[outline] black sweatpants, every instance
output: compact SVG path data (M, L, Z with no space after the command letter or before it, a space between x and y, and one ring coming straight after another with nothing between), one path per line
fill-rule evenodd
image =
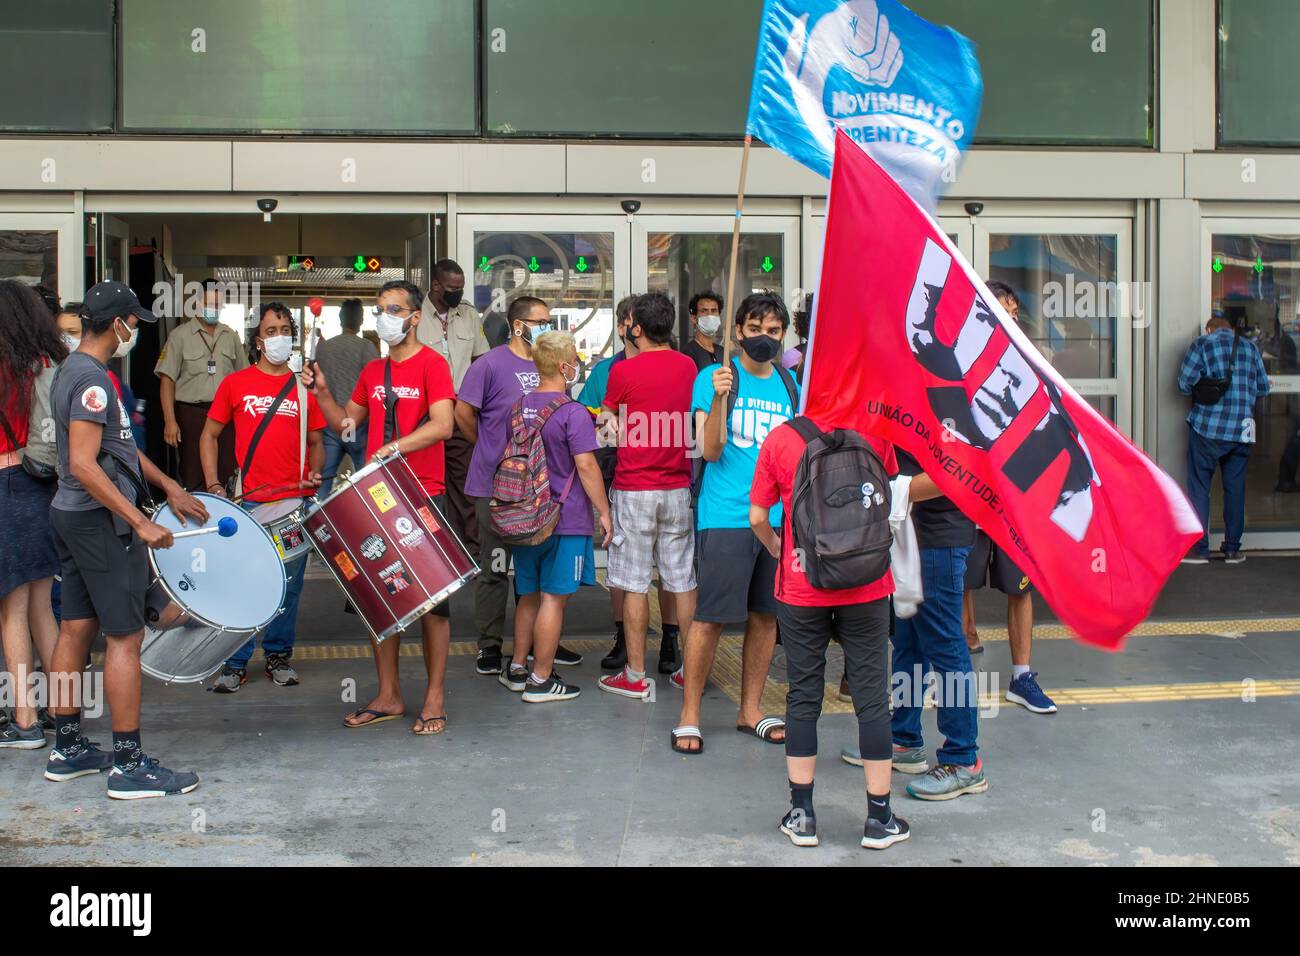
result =
M786 727L786 756L805 757L817 755L817 725L824 697L826 652L833 635L842 646L850 692L858 722L860 752L867 761L892 758L892 741L888 703L889 598L861 604L830 607L804 607L780 603L778 615L788 672Z

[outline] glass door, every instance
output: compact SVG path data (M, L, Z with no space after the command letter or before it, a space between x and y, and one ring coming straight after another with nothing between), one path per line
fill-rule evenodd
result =
M1189 341L1204 332L1205 320L1218 309L1257 345L1270 382L1270 393L1256 405L1254 419L1244 427L1253 427L1255 440L1246 475L1246 531L1243 542L1245 548L1300 548L1300 383L1300 220L1205 219L1201 271L1203 309L1194 329L1190 321L1177 331ZM1212 486L1210 517L1212 547L1217 548L1222 534L1222 488L1217 478Z
M693 336L688 310L689 301L694 294L708 290L725 298L732 243L733 216L639 216L633 219L632 234L633 288L639 291L661 292L670 296L678 307L678 341L685 344ZM802 307L803 290L799 288L799 221L798 217L745 216L741 222L741 235L733 297L737 302L753 292L769 290L783 297L792 313ZM724 312L727 317L734 315L735 302L725 304ZM797 341L792 327L786 344Z
M1131 220L1119 219L1061 218L980 218L974 222L974 268L987 281L1003 281L1018 294L1020 326L1051 364L1090 403L1128 435L1132 433L1133 362L1131 353L1134 322L1144 318L1149 303L1131 280Z
M613 316L615 303L629 292L629 231L625 216L526 216L472 214L457 217L458 259L465 271L473 304L484 316L485 333L493 346L504 343L509 334L505 315L511 301L522 295L536 296L549 303L557 328L573 333L585 369L613 351L615 340Z
M78 298L81 294L77 284L77 269L78 259L72 246L74 221L71 215L49 214L0 214L0 279L14 279L29 285L42 285L54 291L61 301Z

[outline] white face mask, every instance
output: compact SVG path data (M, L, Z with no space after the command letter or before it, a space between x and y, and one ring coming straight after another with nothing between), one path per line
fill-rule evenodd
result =
M274 365L284 364L292 354L293 341L292 337L281 335L268 337L263 339L263 354L267 361Z
M567 387L572 387L578 380L580 374L580 370L575 364L572 379L563 373L563 369L561 370L563 377L563 379Z
M70 352L77 350L81 341L79 337L74 337L65 332L66 333L62 333L62 339Z
M128 339L124 342L119 339L118 345L114 353L114 358L125 358L136 345L139 330L137 325L137 327L129 329L130 334ZM117 334L115 325L113 333Z
M391 346L401 343L406 338L408 331L406 324L407 320L400 317L389 315L385 313L376 318L376 331L381 340Z
M709 336L716 336L721 326L721 315L703 315L698 317L697 322L700 331Z

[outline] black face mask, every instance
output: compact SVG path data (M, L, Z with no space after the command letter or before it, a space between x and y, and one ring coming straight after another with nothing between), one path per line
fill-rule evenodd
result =
M742 348L751 360L761 364L773 361L782 353L781 344L775 339L765 334L761 334L756 336L746 337L739 340Z
M461 303L464 293L464 289L452 291L450 290L443 290L442 294L442 298L448 309L454 309Z

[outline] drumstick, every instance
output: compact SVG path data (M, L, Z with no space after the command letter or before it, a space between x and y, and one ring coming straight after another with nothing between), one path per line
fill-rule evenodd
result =
M227 516L221 518L215 526L174 532L172 536L174 540L213 533L217 533L222 537L230 537L238 532L238 522L232 517Z

